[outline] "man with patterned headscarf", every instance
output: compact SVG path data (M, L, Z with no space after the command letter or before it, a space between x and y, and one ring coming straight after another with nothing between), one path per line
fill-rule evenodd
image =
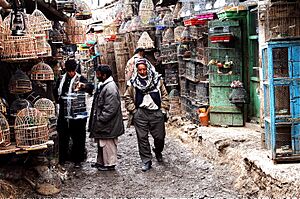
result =
M153 150L156 156L157 162L162 162L162 152L164 147L165 129L164 119L169 109L169 105L168 94L162 80L160 75L154 70L150 62L146 59L141 58L136 60L136 71L128 82L128 86L124 95L125 97L125 105L130 114L136 131L138 142L139 153L143 163L142 171L146 171L150 169L152 165L152 154L148 136L149 132L154 138L154 146ZM127 123L131 124L130 119Z

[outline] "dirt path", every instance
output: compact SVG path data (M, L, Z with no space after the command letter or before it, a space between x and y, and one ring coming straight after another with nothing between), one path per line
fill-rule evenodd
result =
M88 157L87 162L83 164L83 168L76 171L71 163L66 166L69 172L70 178L64 182L61 193L53 197L64 198L74 197L87 198L138 197L183 197L206 198L242 198L235 192L233 187L235 176L231 173L225 165L215 165L209 161L193 152L192 145L183 145L175 136L174 132L168 132L164 153L164 163L159 163L153 158L153 168L147 172L142 172L140 159L138 153L135 133L133 128L126 129L126 133L120 137L118 149L119 156L118 160L119 164L116 168L116 171L102 172L90 167L91 162L95 161L96 155L96 146L91 139L87 139ZM34 192L30 187L23 187L23 197L41 197Z

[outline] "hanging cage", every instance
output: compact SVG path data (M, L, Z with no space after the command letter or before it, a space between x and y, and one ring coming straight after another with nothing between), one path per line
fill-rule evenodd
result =
M17 114L14 127L16 141L16 145L19 147L26 148L37 145L45 144L48 140L48 121L44 114L35 108L27 108L23 109Z
M19 69L15 72L15 73L11 78L9 84L9 89L10 93L15 94L22 94L30 92L32 89L32 84L29 78L24 72Z
M0 147L5 147L10 145L11 144L10 139L10 130L8 122L5 116L1 113L0 114Z
M31 79L34 80L45 81L50 80L54 80L54 73L52 69L48 64L41 62L32 67L31 72Z
M38 109L40 112L45 113L48 118L52 118L55 117L55 107L54 103L50 100L46 98L41 98L37 100L34 105L34 108Z

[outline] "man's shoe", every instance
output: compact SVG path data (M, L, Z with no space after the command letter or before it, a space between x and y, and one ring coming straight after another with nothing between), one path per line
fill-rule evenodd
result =
M92 162L91 167L96 168L101 167L99 166L104 166L102 164L95 162L97 163L93 163Z
M115 166L104 166L102 165L96 168L100 171L111 171L115 170Z
M151 149L154 151L155 155L156 158L158 162L162 162L163 161L162 154L161 152L157 152L155 148Z
M75 163L74 166L74 168L79 169L77 168L81 168L81 163Z
M145 172L150 169L151 169L152 163L152 161L149 161L145 163L144 164L142 167L142 171Z

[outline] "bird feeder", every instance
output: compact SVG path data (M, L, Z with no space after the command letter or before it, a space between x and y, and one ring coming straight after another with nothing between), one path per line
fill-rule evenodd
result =
M15 72L15 73L11 78L9 84L9 89L10 93L15 94L22 94L30 92L32 89L32 84L29 78L24 72L19 69Z
M55 107L54 103L50 100L46 98L41 98L37 100L34 105L34 108L38 109L40 112L44 113L47 117L48 118L54 118L55 116Z
M54 80L54 74L52 69L49 65L42 62L40 62L32 67L31 72L31 79L34 80L41 81Z
M16 141L16 145L19 147L23 148L27 148L38 145L45 144L48 140L48 121L44 114L35 108L26 108L24 109L23 109L17 114L14 127Z

